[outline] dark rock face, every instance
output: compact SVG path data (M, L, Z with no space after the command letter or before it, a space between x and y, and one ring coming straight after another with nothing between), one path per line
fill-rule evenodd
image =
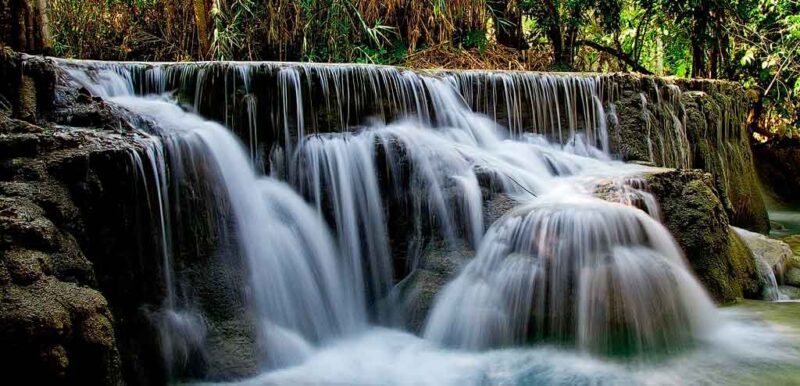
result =
M22 59L10 52L8 59L0 62L0 69L19 79L30 81L37 103L24 103L25 109L17 108L21 94L2 89L12 106L0 112L0 208L0 280L0 326L10 326L0 333L0 358L13 358L0 363L0 371L22 377L32 368L52 362L56 370L41 376L44 384L164 384L167 380L197 377L222 380L256 375L259 367L254 325L247 312L242 262L225 253L235 247L220 244L220 235L213 231L218 227L208 207L211 188L201 183L170 186L178 200L172 208L176 228L173 267L182 302L204 314L208 327L204 352L192 352L191 365L168 366L163 359L158 320L166 297L165 271L153 180L149 165L138 165L134 155L147 159L132 127L125 122L125 112L90 96L86 89L75 89L63 73L46 60L32 58L25 61L25 75L18 71ZM48 296L67 311L47 306L47 313L30 323L24 317L35 304L30 297ZM40 330L25 326L63 314L69 325L46 320ZM15 355L16 347L25 347L29 356ZM71 303L85 301L87 305Z
M786 203L795 204L800 202L800 141L788 138L780 138L764 143L757 143L753 145L753 152L755 156L758 175L762 183L778 198Z
M156 343L144 324L136 326L143 300L136 293L149 291L152 300L158 298L160 291L153 277L144 267L158 267L158 262L142 260L140 256L158 256L146 251L134 236L135 198L131 179L119 178L121 174L133 176L130 161L135 148L131 137L107 131L63 126L64 105L85 111L102 111L107 108L87 98L78 103L75 91L60 90L59 94L72 96L57 100L53 83L58 75L56 69L45 60L27 62L22 76L20 57L4 50L0 69L6 76L3 81L17 84L28 82L29 86L16 89L3 88L3 97L12 105L0 114L0 369L11 383L86 384L159 383L158 369L161 365ZM95 119L86 122L89 127L101 128L112 124L107 120Z
M404 306L403 319L406 328L416 333L421 333L436 297L446 284L454 279L460 269L475 257L475 251L464 241L451 244L438 240L429 240L421 252L415 265L415 269L402 279L394 288L394 295L398 296ZM508 195L484 191L486 198L483 210L484 223L487 228L514 208L518 203Z
M71 157L77 146L87 146L80 152L106 152L95 133L53 131L0 116L0 145L17 150L0 154L0 263L0 368L11 380L49 384L71 383L86 384L119 384L123 379L115 327L115 318L106 299L99 291L94 265L85 255L78 239L83 237L83 222L76 207L65 188L48 172L48 167Z
M721 303L727 303L743 297L760 299L762 287L753 255L736 233L732 230L725 210L720 200L711 175L697 171L676 170L646 175L650 192L658 199L661 207L664 224L674 236L684 252L695 273L715 300Z

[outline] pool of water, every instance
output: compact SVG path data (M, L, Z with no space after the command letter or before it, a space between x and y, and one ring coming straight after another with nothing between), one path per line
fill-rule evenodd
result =
M772 224L771 236L776 237L783 237L800 234L800 210L792 209L770 209L768 214Z
M279 385L290 384L313 385L604 385L800 385L800 303L774 303L755 301L746 301L722 310L719 324L711 335L695 348L663 360L647 362L609 360L555 347L539 347L472 352L443 349L433 343L401 331L376 328L364 334L334 343L318 351L300 365L264 374L235 384L242 385Z

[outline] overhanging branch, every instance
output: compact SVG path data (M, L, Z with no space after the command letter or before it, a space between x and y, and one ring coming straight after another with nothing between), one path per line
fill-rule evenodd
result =
M649 75L652 75L653 73L628 56L627 54L616 49L599 44L591 41L583 40L578 40L575 44L579 46L585 46L590 47L598 51L604 52L608 54L612 55L616 57L626 64L630 66L634 71Z

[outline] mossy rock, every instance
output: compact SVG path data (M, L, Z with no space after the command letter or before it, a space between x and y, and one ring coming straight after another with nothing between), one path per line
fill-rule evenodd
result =
M60 281L53 277L43 277L33 283L23 286L12 285L4 287L0 301L0 357L5 379L13 383L23 379L29 382L47 384L79 383L84 384L113 384L118 382L119 358L116 348L112 318L104 297L98 292L92 289Z
M788 270L784 275L784 283L789 286L800 287L800 268L795 267Z
M779 288L780 292L791 300L796 300L800 299L800 287L784 285L780 285Z
M664 224L672 234L685 253L687 259L695 273L714 299L720 303L728 303L742 297L759 298L763 284L759 277L756 263L752 254L745 244L729 225L729 220L715 189L710 175L699 171L677 170L650 174L646 176L651 191L660 202Z
M609 107L609 136L612 152L618 154L623 160L647 162L655 166L677 168L691 167L704 170L713 176L712 181L732 225L763 233L769 230L766 208L760 193L749 136L746 126L747 99L742 87L736 83L720 81L662 79L643 76L624 75L611 75L612 82L619 91L609 102L614 108Z
M788 244L780 240L770 238L761 234L745 230L738 228L734 228L736 232L745 242L756 258L760 259L766 263L772 270L775 276L780 280L785 272L794 265L795 259L794 252Z
M6 269L14 283L20 285L27 285L33 283L41 278L46 273L51 273L52 269L50 263L50 259L48 255L39 251L35 251L22 249L16 249L6 253L4 258Z

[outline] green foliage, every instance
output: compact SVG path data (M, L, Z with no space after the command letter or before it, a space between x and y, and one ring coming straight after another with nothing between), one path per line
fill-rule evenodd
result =
M716 77L735 80L756 91L751 127L763 134L800 135L800 6L797 0L194 0L52 0L48 2L54 53L59 56L105 59L166 60L210 59L229 60L289 60L402 64L420 48L432 52L448 52L441 47L465 48L481 55L506 51L494 49L501 36L523 36L532 51L524 56L549 60L549 67L554 70L651 72L659 75ZM501 53L499 61L518 60ZM198 9L205 13L202 18L195 17ZM425 62L436 64L429 54ZM207 26L195 25L204 18Z
M463 47L467 49L476 48L482 53L486 50L488 43L487 34L483 31L469 31L461 41Z
M800 2L784 0L759 0L756 5L732 22L729 31L737 43L731 53L733 63L730 69L730 77L741 82L747 87L756 90L758 94L757 104L763 105L764 111L758 118L757 125L763 129L763 134L771 133L794 136L800 135L800 107L797 102L800 98Z

